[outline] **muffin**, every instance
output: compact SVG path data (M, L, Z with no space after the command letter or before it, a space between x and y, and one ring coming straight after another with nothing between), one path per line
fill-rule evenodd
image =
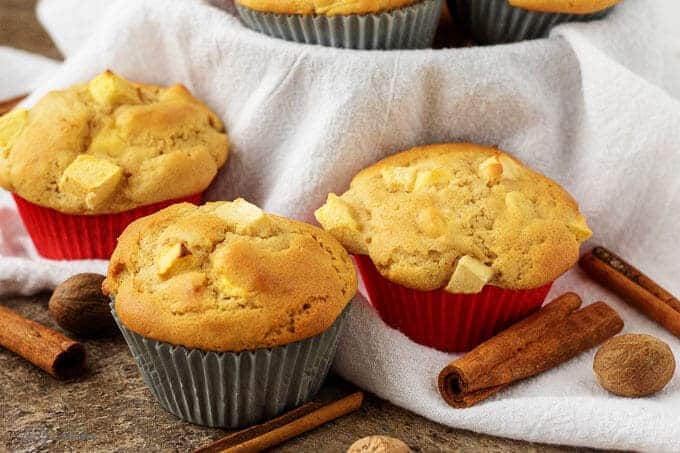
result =
M177 204L134 222L124 231L112 256L103 289L112 299L113 314L152 393L166 410L191 423L216 427L239 427L270 418L289 408L306 402L317 393L329 369L348 310L348 303L356 292L357 278L350 256L331 235L311 225L263 213L259 208L241 199L231 202L217 202L199 206L187 203Z
M20 213L39 253L45 257L55 259L109 258L116 239L130 222L181 200L200 202L202 194L226 161L229 147L224 127L215 113L191 95L185 87L177 85L166 88L130 82L107 70L87 83L48 93L30 110L17 109L0 118L0 186L13 193Z
M589 21L604 18L620 0L449 0L450 9L460 24L467 28L474 39L481 44L496 44L507 43L546 37L552 28L560 23L576 21Z
M354 49L413 49L430 47L434 39L444 0L363 0L357 1L335 0L236 0L236 5L242 20L246 26L254 30L276 38L302 43Z
M466 351L539 308L550 289L552 282L577 262L580 244L592 235L573 198L556 183L528 168L508 154L493 148L464 143L424 146L391 156L360 172L343 195L330 194L326 203L316 211L316 219L354 255L372 304L387 324L400 330L416 342L447 351Z

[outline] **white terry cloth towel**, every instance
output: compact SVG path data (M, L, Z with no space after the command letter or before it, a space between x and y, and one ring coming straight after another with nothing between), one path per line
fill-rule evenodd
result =
M0 102L20 97L28 94L34 91L43 83L43 79L53 74L59 66L59 62L42 56L6 46L0 46Z
M112 1L92 34L25 104L30 105L48 90L84 81L108 67L134 80L165 84L181 81L224 119L232 142L230 160L209 191L209 199L232 199L240 195L270 211L308 221L330 191L343 192L354 174L382 157L415 145L461 140L498 145L562 184L578 199L595 233L593 243L606 245L633 262L675 293L680 293L679 226L680 216L680 104L658 86L663 78L661 38L654 13L655 0L625 0L606 20L587 24L566 24L555 29L549 39L496 47L392 52L360 52L301 45L272 39L243 28L238 19L196 0ZM447 407L436 391L437 372L455 356L419 346L384 325L367 303L358 297L335 362L335 371L363 388L412 411L449 426L518 439L570 445L657 451L676 451L680 443L680 376L655 397L633 400L611 396L598 386L591 370L592 351L538 377L516 385L474 408L458 410ZM28 293L53 286L63 277L53 270L75 265L36 261L6 196L0 224L5 246L0 259L0 291ZM579 292L587 303L603 298L625 318L627 332L646 332L664 339L680 358L680 341L629 308L614 295L596 287L576 268L557 282L551 297L570 289ZM42 19L54 35L59 20L49 18L82 2L71 0L42 0ZM31 272L18 272L19 262L31 267ZM101 260L91 266L101 270Z

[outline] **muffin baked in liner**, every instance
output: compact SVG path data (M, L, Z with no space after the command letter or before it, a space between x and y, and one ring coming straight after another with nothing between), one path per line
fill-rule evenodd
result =
M610 7L601 11L588 14L573 14L532 11L510 5L507 0L454 0L449 2L452 14L457 21L466 28L476 42L480 44L501 44L541 38L546 37L554 26L567 22L583 22L601 19L608 15L614 7Z
M409 6L371 14L322 15L306 14L282 14L261 12L236 3L242 21L250 28L261 33L277 38L295 42L341 48L372 50L412 49L427 48L431 46L434 39L442 9L443 0L423 0Z
M165 410L188 422L209 427L236 428L254 424L274 417L287 410L309 401L317 394L330 368L338 343L339 337L347 320L350 306L348 305L330 328L317 335L300 341L277 347L238 352L211 352L198 349L189 349L144 337L126 328L117 316L112 302L112 313L130 349L144 379L155 398Z
M29 234L39 254L45 258L59 260L94 259L108 259L116 247L117 239L127 226L134 221L158 211L175 203L184 202L199 204L202 198L202 193L188 197L161 202L135 208L131 210L113 214L89 215L91 216L65 214L50 208L39 206L13 194L16 205L25 227Z
M309 400L316 394L329 369L357 284L355 269L347 252L331 235L309 224L269 214L242 199L231 202L215 202L197 206L186 203L172 206L131 224L121 236L101 288L112 300L112 311L153 394L165 409L187 421L207 426L233 428L256 423Z
M524 165L518 160L498 149L469 143L445 143L420 147L394 154L362 170L353 178L347 191L340 195L329 194L326 203L315 212L316 220L353 254L372 304L386 323L404 333L416 342L445 351L465 352L540 307L555 280L574 265L578 259L580 246L592 233L575 200L555 182Z
M134 220L180 201L200 202L202 195L227 160L229 143L223 124L217 115L181 85L165 87L132 82L110 71L105 71L88 82L47 93L30 110L16 109L0 118L0 187L13 193L21 216L40 254L50 259L72 259L109 258L123 229Z
M368 294L371 303L385 323L405 334L415 342L444 351L455 352L466 352L488 339L498 332L533 313L541 307L552 286L552 282L539 288L528 290L511 290L489 285L485 286L481 292L476 294L453 294L443 290L425 291L414 290L391 282L380 274L368 256L356 255L355 260Z

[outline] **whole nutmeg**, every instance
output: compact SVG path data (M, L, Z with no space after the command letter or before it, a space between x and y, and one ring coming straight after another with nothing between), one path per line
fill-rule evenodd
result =
M111 314L108 297L103 294L101 286L105 277L99 274L89 273L75 275L61 283L54 291L49 302L49 312L56 323L63 328L78 335L87 336L94 336L109 333L115 330L115 323Z
M675 370L675 359L668 345L653 336L641 334L628 334L615 337L605 342L595 355L593 369L602 387L614 394L627 397L639 397L653 394L663 389L671 379Z
M375 435L362 438L351 445L346 453L409 453L410 451L409 447L401 440L391 437L379 435Z

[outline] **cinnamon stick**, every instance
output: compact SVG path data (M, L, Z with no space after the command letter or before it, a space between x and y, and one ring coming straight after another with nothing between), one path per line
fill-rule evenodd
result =
M680 301L646 275L613 253L601 247L597 247L582 257L579 263L581 268L595 280L618 294L622 299L659 324L676 336L680 338Z
M75 377L84 372L86 363L86 352L83 345L43 325L28 319L9 309L0 305L0 346L5 348L21 356L36 366L58 379L67 379Z
M517 381L546 371L601 343L623 329L623 322L616 312L602 301L579 310L581 299L575 293L566 293L545 306L540 311L512 326L446 366L440 373L438 381L440 393L448 404L456 408L466 408L486 399Z
M239 453L258 452L270 448L304 433L312 430L337 418L359 409L363 401L363 392L358 392L326 405L316 402L308 403L267 422L226 436L207 446L194 451L194 453L215 453L219 452L232 453Z

